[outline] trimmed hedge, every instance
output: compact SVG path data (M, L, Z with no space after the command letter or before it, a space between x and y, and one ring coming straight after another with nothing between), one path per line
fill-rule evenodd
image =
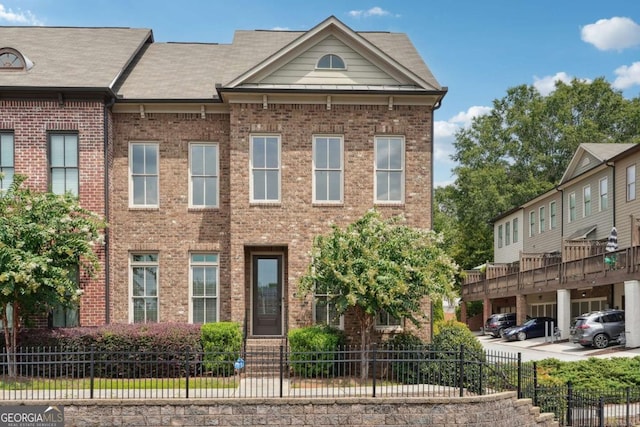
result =
M204 368L217 376L228 376L234 373L234 362L239 358L243 340L240 323L235 322L203 323L201 330L201 339L204 352Z
M344 346L345 340L344 333L337 329L321 325L313 326L290 330L288 334L288 338L290 350L290 359L291 367L294 373L305 378L326 377L334 376L338 374L337 366L339 361L335 352Z

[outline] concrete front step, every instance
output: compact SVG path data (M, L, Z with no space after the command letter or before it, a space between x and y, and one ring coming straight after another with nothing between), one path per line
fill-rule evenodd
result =
M281 355L280 351L281 345L283 348L283 364L286 364L286 340L279 338L251 338L247 340L245 350L245 363L244 374L251 377L262 376L277 377L280 373L280 361Z

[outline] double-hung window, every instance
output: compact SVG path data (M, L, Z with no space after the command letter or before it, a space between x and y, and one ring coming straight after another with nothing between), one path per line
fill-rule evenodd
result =
M608 209L608 179L609 178L605 177L599 180L599 202L600 200L599 206L599 210L602 211Z
M506 246L510 245L511 241L511 223L512 222L508 221L504 224L505 228L505 244Z
M568 222L572 222L576 220L576 197L575 192L573 192L569 194L568 199L568 208L569 206L568 215Z
M636 169L635 164L630 166L626 170L626 200L629 201L635 200L636 196Z
M502 248L503 244L503 226L501 223L498 227L498 248Z
M343 179L343 142L341 137L327 136L314 136L313 141L313 166L314 170L313 181L313 201L319 203L338 203L342 202Z
M190 166L189 170L190 174L189 178L190 194L190 206L197 208L213 208L218 207L219 189L219 164L218 145L211 143L191 143L189 156Z
M378 328L396 328L401 327L401 320L391 315L384 310L380 310L377 315L375 321L375 326Z
M519 238L519 231L518 226L519 228L519 223L518 218L514 218L513 221L513 240L512 238L513 243L517 243Z
M49 136L49 179L51 192L58 194L64 194L68 192L76 196L79 194L79 172L78 161L79 157L78 146L78 134L68 134L50 133Z
M404 185L404 139L401 137L375 137L375 202L380 203L399 203L403 202Z
M191 297L191 301L192 323L210 323L218 321L218 287L219 277L218 258L218 254L208 253L193 253L190 257Z
M591 189L590 185L586 185L588 186L583 187L583 217L585 217L591 215Z
M79 326L79 305L77 302L69 305L56 304L51 308L50 317L50 326L54 328L66 328ZM69 279L74 283L76 288L79 288L79 268L77 265L69 269Z
M529 218L529 237L530 237L534 236L535 232L536 224L536 212L534 211L530 211Z
M557 206L555 201L551 201L549 205L550 211L550 229L553 230L557 228Z
M158 275L159 269L158 258L158 254L150 253L144 254L131 254L130 269L131 292L130 311L130 320L135 323L143 323L158 322L159 319L158 314Z
M14 169L14 134L11 132L0 132L0 191L7 190L13 181Z
M156 143L147 143L138 142L130 144L130 206L137 207L158 207L159 203L159 145Z
M335 304L330 301L332 296L326 285L317 284L314 293L314 323L327 325L342 329L344 326L344 316L338 315Z
M546 210L544 206L539 207L539 233L541 233L545 232L546 228Z
M255 135L251 137L251 149L250 153L251 171L251 202L268 202L275 203L280 202L280 182L281 174L280 151L280 136L275 136Z

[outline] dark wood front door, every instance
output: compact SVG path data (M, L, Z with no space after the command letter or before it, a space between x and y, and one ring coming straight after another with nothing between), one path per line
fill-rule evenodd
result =
M252 303L253 318L252 333L258 336L282 336L282 255L253 255L252 260L252 275L253 279L252 288L253 305Z

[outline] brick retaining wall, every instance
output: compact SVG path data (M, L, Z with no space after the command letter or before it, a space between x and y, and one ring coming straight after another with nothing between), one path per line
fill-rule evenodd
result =
M540 414L539 408L533 407L530 399L516 399L515 391L485 396L456 398L369 398L261 399L189 400L135 400L63 401L46 403L64 406L65 427L104 426L243 426L270 425L313 426L363 426L406 425L496 427L558 427L551 414ZM15 402L0 402L0 405L14 404L35 405L41 402Z

